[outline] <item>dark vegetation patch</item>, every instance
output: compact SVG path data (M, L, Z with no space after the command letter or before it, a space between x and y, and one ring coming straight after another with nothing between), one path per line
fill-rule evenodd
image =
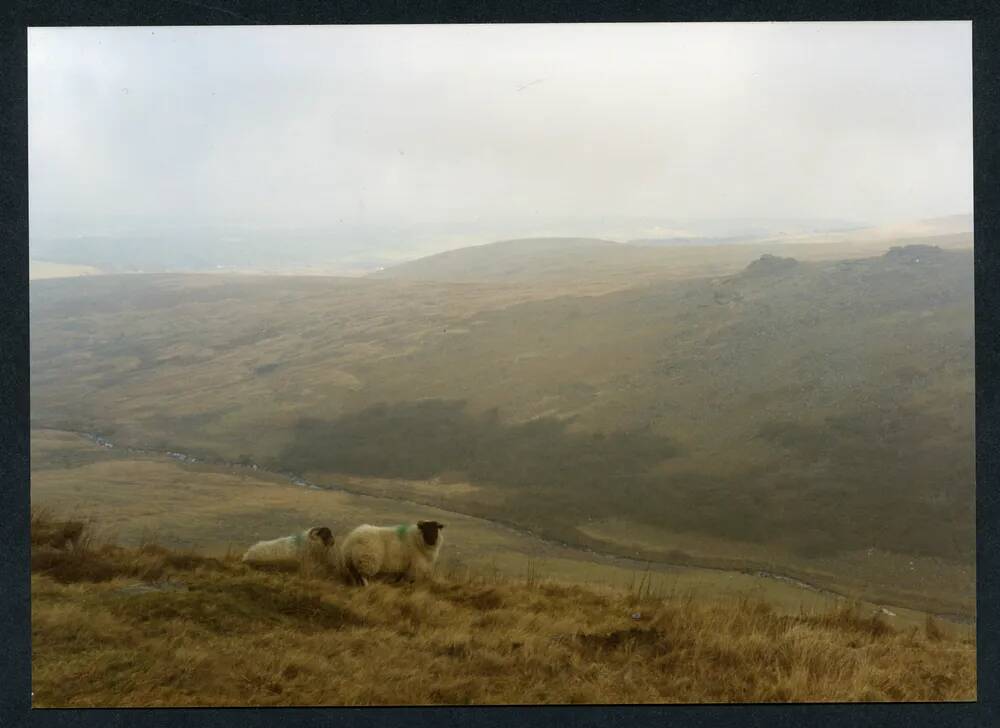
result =
M348 472L379 477L427 478L446 472L463 472L478 481L524 488L578 492L606 487L617 480L634 478L657 463L676 454L677 448L667 439L646 429L628 432L582 433L568 431L567 422L548 417L517 424L503 424L497 409L478 416L469 412L462 401L434 399L378 405L333 421L302 419L296 428L294 441L279 458L292 469Z
M750 263L744 271L744 275L770 275L789 271L793 270L799 266L799 262L793 258L776 256L771 254L764 254L758 259Z
M974 557L974 461L972 448L960 449L938 440L955 429L947 419L884 398L867 408L827 416L820 422L781 420L767 422L758 429L758 436L786 450L791 474L799 467L804 475L796 487L784 490L761 478L750 479L746 486L750 491L759 490L764 504L785 514L785 526L795 533L815 532L815 544L804 543L806 555L820 555L836 545L821 534L835 534L841 547L876 548L963 560ZM824 475L807 475L810 463L825 463ZM906 502L906 519L886 518L902 504ZM942 538L941 522L947 523L951 538ZM767 508L760 514L767 521Z
M123 574L117 564L97 553L82 554L74 552L68 554L61 550L49 547L39 546L31 549L31 571L44 574L62 583L85 582L99 582L108 581Z
M659 528L696 532L739 541L780 544L807 558L832 556L841 551L873 548L960 560L972 559L975 546L972 513L972 452L928 444L951 427L946 420L921 410L902 406L887 396L866 408L827 416L816 423L805 419L764 421L757 436L783 450L781 471L762 463L725 476L688 472L666 476L655 473L654 466L679 452L670 440L647 429L608 433L569 432L566 422L549 417L518 424L504 424L497 409L481 414L470 413L461 401L438 399L378 405L333 421L301 420L294 441L277 459L290 470L340 472L379 477L426 478L457 472L472 480L501 486L503 494L486 508L464 503L463 509L524 525L560 540L574 541L573 525L610 513ZM885 518L906 501L906 519ZM941 519L947 519L952 538L941 538Z
M280 363L270 363L255 367L254 372L255 376L264 376L273 372L280 366Z

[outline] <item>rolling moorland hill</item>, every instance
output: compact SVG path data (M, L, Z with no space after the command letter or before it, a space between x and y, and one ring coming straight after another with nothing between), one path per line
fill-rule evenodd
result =
M759 256L776 253L804 261L825 261L881 255L890 245L930 244L949 249L964 249L972 246L971 216L960 215L902 225L867 227L847 230L755 236L695 237L631 240L628 244L592 238L536 238L509 240L460 248L396 265L370 274L370 278L443 282L503 282L565 284L588 287L589 292L603 292L631 286L643 281L724 275L737 271Z
M586 238L530 238L503 241L451 250L397 265L369 275L373 278L461 282L480 281L527 281L556 276L564 276L576 267L595 269L602 265L606 265L625 255L641 256L641 252L631 246L626 247L612 241ZM655 260L654 256L645 256L649 261Z
M768 702L975 700L976 693L975 647L972 635L958 636L929 617L922 626L897 629L849 604L830 610L780 614L764 603L745 598L705 602L684 594L652 595L641 581L625 590L601 589L534 579L498 579L476 574L442 573L431 583L404 586L376 583L367 588L348 587L316 567L291 563L260 570L243 565L232 555L220 558L170 550L151 542L128 549L101 540L88 525L75 549L61 543L66 524L36 511L31 517L32 699L34 707L121 707L478 704Z
M971 232L888 241L873 232L871 236L862 235L828 239L818 235L804 238L798 242L772 241L708 244L689 242L684 244L652 246L583 239L514 240L459 249L400 264L368 275L367 280L392 280L403 282L447 283L518 287L523 291L533 291L533 297L552 298L561 295L600 295L644 285L697 278L722 277L738 273L755 260L765 255L793 258L801 262L830 262L881 256L888 248L909 245L931 245L946 250L969 250L972 244Z
M735 273L702 279L638 281L630 288L592 296L540 286L380 280L233 278L204 276L110 277L32 283L32 424L102 433L120 441L228 460L244 459L316 478L414 478L476 485L425 498L454 510L505 520L570 543L651 559L739 564L748 560L796 573L817 569L829 579L879 584L910 604L932 598L943 609L971 613L974 605L972 252L912 246L869 258L819 263L766 257Z

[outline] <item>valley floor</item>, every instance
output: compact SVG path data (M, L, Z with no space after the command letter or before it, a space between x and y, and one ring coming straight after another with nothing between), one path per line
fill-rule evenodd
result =
M60 515L94 521L105 538L130 547L153 541L167 547L216 556L239 552L254 542L298 531L306 524L330 526L336 536L363 522L386 525L432 517L448 525L442 565L457 572L495 573L515 579L533 575L564 582L623 587L645 577L651 594L689 593L700 599L750 597L768 602L781 613L790 614L802 609L833 609L844 603L843 593L869 610L883 612L896 627L921 625L928 611L962 623L954 626L971 635L970 618L964 609L967 575L929 573L901 596L888 587L893 581L874 569L873 558L858 564L813 565L807 573L811 584L824 584L825 591L781 576L780 566L771 567L771 575L745 568L731 559L728 568L709 568L635 559L602 551L600 547L616 547L614 540L589 549L545 539L495 521L449 510L420 490L427 483L336 478L352 490L311 488L259 469L192 462L156 453L135 453L119 447L107 448L77 433L38 429L32 432L32 504ZM865 589L850 590L833 565L865 579ZM664 544L687 544L668 534L657 534ZM916 595L931 606L911 607ZM436 483L433 492L460 487ZM630 527L632 538L644 532ZM887 561L882 572L895 564Z

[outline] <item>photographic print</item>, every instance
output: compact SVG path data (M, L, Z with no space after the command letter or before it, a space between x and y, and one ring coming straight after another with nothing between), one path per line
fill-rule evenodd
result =
M35 708L928 702L976 700L976 603L971 22L925 22L45 27L28 28L32 703Z

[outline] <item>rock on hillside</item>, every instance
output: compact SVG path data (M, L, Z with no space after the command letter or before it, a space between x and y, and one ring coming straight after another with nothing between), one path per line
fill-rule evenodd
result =
M745 274L758 275L769 275L788 271L797 267L799 263L796 259L787 257L781 257L769 254L764 254L759 259L752 262L745 269Z

